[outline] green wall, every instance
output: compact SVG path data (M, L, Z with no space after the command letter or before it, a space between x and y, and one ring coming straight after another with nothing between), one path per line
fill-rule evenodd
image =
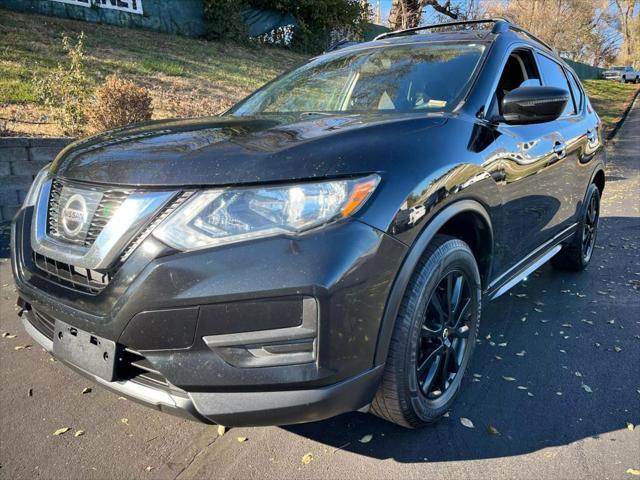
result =
M80 6L49 0L0 0L0 7L20 11L31 12L98 23L110 24L127 27L141 28L170 33L194 36L199 36L207 32L203 16L203 9L202 0L142 0L143 14L130 13L112 9Z

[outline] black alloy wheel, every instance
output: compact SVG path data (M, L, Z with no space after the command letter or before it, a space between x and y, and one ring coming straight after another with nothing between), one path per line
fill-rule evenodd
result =
M472 251L463 240L444 235L436 235L423 254L406 286L405 291L395 322L382 381L370 408L373 413L396 424L410 428L416 428L434 422L449 410L461 386L464 375L472 355L480 319L481 299L481 286L479 269Z
M470 330L472 298L470 283L465 273L459 270L452 270L443 277L431 296L425 313L417 348L416 374L421 393L430 401L438 401L446 397L447 392L455 380L468 350L467 345Z
M584 270L588 265L593 255L596 243L600 210L600 192L598 188L595 184L591 184L585 196L585 207L577 227L576 233L568 244L564 245L562 249L551 261L554 267L561 270L576 271Z
M589 204L586 210L582 235L582 256L587 263L590 259L594 249L598 223L599 217L599 202L596 195L592 195L589 201Z

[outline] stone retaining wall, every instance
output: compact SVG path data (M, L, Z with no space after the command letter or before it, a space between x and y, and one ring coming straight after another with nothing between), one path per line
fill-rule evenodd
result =
M5 222L11 219L22 203L35 175L45 164L49 162L68 144L74 140L69 138L42 138L10 137L8 138L0 138L0 222Z

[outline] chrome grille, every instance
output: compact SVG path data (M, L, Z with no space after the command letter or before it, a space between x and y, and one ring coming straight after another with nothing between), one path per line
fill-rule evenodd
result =
M47 220L47 232L50 236L65 241L79 244L86 247L91 247L102 230L131 192L126 190L107 190L95 189L91 191L100 191L102 195L93 215L85 237L76 241L65 238L61 230L60 220L61 196L65 185L55 178L52 183L50 196L49 200Z
M56 283L72 288L76 290L95 295L101 292L109 283L111 278L109 274L81 268L51 259L34 252L33 259L35 266L50 280Z

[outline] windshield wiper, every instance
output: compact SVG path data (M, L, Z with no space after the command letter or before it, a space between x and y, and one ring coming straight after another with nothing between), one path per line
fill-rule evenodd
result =
M303 112L299 115L304 116L312 116L316 115L321 116L331 116L337 114L334 112L327 112L309 111L305 111L307 112Z

